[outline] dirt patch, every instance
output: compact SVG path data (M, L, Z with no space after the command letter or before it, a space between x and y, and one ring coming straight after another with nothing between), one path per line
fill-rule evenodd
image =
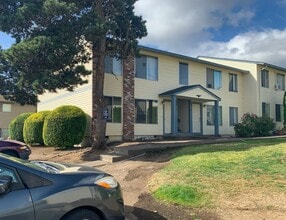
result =
M111 164L107 163L102 163L99 165L96 161L102 152L95 152L88 148L75 148L71 150L60 151L50 147L33 147L30 159L35 160L48 160L58 162L83 163L87 163L91 166L96 166L100 169L113 175L118 180L121 185L123 192L126 208L126 220L144 219L149 220L177 219L188 220L192 219L201 220L239 220L243 219L260 220L282 220L286 219L286 195L269 192L249 192L237 195L230 198L226 197L217 198L220 208L212 209L193 209L187 208L177 205L167 205L162 202L155 200L150 194L148 188L149 181L153 174L167 165L173 152L169 150L156 153L148 153L136 158L132 160L127 160Z

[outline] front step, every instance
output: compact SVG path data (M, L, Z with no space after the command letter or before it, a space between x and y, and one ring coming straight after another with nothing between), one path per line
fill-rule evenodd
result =
M100 156L100 160L105 162L112 163L124 160L130 158L126 155L116 154L101 154Z

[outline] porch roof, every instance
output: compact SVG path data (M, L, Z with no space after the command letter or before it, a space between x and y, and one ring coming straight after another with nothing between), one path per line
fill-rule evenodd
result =
M219 101L222 99L204 87L199 84L195 84L197 85L182 86L175 89L170 90L163 93L159 94L159 96L164 97L170 97L174 95L180 97L189 98L204 101Z

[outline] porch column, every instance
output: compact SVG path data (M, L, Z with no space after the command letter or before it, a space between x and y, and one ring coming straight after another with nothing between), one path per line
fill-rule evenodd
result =
M192 107L192 101L190 100L188 101L189 111L189 133L192 134L193 134L193 117L192 114L193 116Z
M173 134L177 134L178 132L178 121L177 104L177 99L176 95L172 95L171 98L171 133Z
M219 136L219 101L214 101L215 107L214 111L215 110L214 125L214 134L215 136Z

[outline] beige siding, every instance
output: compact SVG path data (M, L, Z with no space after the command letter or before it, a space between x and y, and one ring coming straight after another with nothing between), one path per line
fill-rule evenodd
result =
M23 113L32 112L36 112L36 106L28 105L22 105L12 102L5 100L1 95L0 97L0 108L1 106L0 113L0 128L4 131L8 129L9 125L14 118ZM11 104L11 112L2 112L2 105L3 103L7 104ZM7 138L7 136L5 135L1 137L3 138Z

